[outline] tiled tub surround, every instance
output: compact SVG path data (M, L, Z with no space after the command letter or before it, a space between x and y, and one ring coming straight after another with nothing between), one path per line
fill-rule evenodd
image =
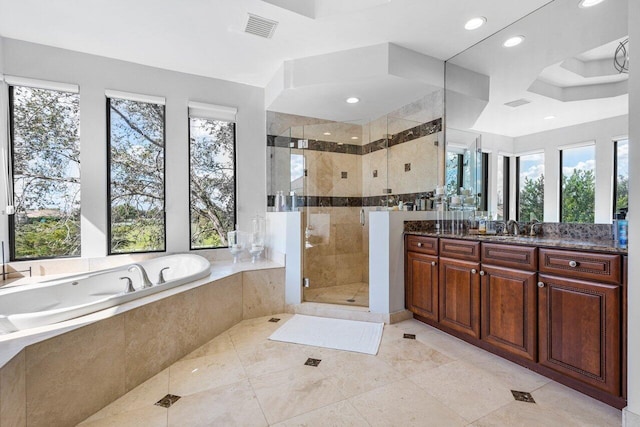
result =
M243 320L284 312L284 267L272 262L264 261L257 264L243 263L235 265L226 262L214 263L210 277L99 312L58 324L0 336L0 426L31 426L74 425L150 378L197 348Z

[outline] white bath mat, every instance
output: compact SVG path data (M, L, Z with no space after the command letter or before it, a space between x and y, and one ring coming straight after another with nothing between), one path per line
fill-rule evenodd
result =
M287 342L357 352L375 355L378 351L382 336L384 324L309 316L296 314L270 336L270 340Z

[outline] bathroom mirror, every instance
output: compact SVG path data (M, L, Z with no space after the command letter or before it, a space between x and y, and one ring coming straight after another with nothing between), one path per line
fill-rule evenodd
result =
M445 62L445 112L447 152L451 154L477 142L476 158L464 162L465 171L456 175L461 177L476 176L476 193L488 199L486 209L498 212L509 199L503 217L507 219L607 223L611 222L613 211L625 205L628 114L627 74L614 67L614 59L623 65L628 31L627 0L606 0L592 7L581 7L576 0L554 0ZM519 36L521 43L510 47L503 45L507 40ZM461 135L469 136L461 145ZM455 175L447 168L447 177ZM453 168L454 161L446 163Z

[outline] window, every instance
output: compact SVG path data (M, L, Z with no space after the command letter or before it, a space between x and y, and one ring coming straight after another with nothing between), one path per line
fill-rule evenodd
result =
M510 157L501 155L498 155L497 164L497 219L502 220L507 220L509 217L509 195L510 188L509 184L510 170Z
M483 153L478 152L479 156L477 158L478 163L477 172L477 187L475 187L479 190L478 199L478 209L482 211L488 211L489 183L489 153L481 152Z
M627 209L628 207L628 154L628 139L622 140L614 141L614 199L613 214L618 213L622 209Z
M543 222L544 216L544 153L525 155L517 157L516 169L516 173L518 193L517 204L517 219L521 221L529 221L535 219Z
M560 222L593 223L595 219L595 144L584 146L564 149L560 150L561 183L560 194Z
M190 150L190 249L218 248L227 246L227 232L234 230L236 219L235 137L235 108L222 115L219 107L200 104L197 109L190 106L189 118ZM215 117L226 116L224 121Z
M10 215L10 248L12 260L74 256L80 256L80 182L79 95L72 92L17 86L9 87L10 109L10 124L15 215Z
M110 204L109 213L109 254L160 251L165 251L165 111L163 103L145 102L133 99L123 99L107 96L108 132L108 195Z

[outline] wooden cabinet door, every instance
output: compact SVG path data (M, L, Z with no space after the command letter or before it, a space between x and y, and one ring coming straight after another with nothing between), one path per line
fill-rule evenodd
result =
M621 360L620 347L621 313L620 286L563 278L547 275L539 275L538 301L539 305L539 363L570 377L598 388L616 396L621 394Z
M529 360L535 361L537 354L537 290L536 273L483 265L481 273L481 320L482 340L496 347Z
M439 298L440 320L441 324L459 332L464 333L476 338L480 338L480 288L479 263L475 262L457 260L440 257L439 276L440 293Z
M438 258L435 256L431 256L413 252L407 252L407 308L414 313L418 315L436 322L438 321Z

